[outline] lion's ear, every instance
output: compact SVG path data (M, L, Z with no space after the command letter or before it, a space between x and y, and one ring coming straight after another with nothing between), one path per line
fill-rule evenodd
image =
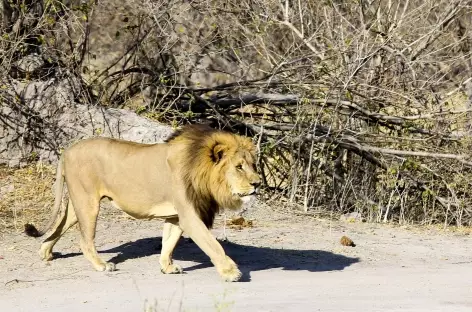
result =
M225 145L218 143L213 147L212 154L212 158L215 163L218 163L225 155L227 151L227 147Z

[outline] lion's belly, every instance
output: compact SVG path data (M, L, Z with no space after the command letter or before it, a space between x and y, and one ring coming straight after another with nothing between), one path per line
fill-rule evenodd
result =
M177 216L177 212L174 206L171 202L164 202L157 204L151 205L148 207L130 207L122 204L118 204L115 200L110 202L117 208L122 210L133 217L138 219L167 218L173 217Z

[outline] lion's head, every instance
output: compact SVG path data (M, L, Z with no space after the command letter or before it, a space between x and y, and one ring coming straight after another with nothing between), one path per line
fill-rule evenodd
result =
M231 209L239 209L243 203L247 202L254 198L260 184L260 178L255 169L255 146L249 138L213 129L209 127L200 125L190 125L175 133L166 141L171 144L184 144L185 148L181 160L181 171L187 190L187 195L207 227L211 227L216 213L222 208Z

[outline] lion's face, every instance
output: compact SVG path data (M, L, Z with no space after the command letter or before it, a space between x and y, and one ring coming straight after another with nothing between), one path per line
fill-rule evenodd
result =
M226 165L227 169L226 174L226 180L233 196L238 198L245 203L254 199L261 182L260 178L255 169L255 160L253 156L250 152L243 150L235 152L228 160Z
M243 204L248 204L254 199L261 181L255 169L256 149L251 139L231 133L209 129L203 129L199 127L191 127L172 140L170 144L183 144L186 150L182 162L182 171L189 195L201 216L211 216L204 222L209 226L213 221L213 215L208 215L208 210L213 207L234 210L240 209Z

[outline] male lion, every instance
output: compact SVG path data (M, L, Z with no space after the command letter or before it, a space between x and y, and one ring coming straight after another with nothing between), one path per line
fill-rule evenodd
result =
M100 200L105 197L110 199L113 204L135 218L145 219L158 218L165 219L162 241L162 249L159 262L163 273L180 273L183 269L172 262L172 253L184 230L208 256L225 281L236 281L240 279L241 273L237 266L225 253L222 247L212 235L209 229L212 225L216 214L220 208L239 209L243 203L253 199L260 183L260 179L254 168L255 156L255 147L249 138L212 129L206 126L196 125L186 127L170 136L163 144L142 144L107 138L93 138L80 141L64 151L57 168L53 214L46 227L39 231L31 224L25 225L25 231L30 236L38 237L50 232L42 244L39 253L43 260L52 260L52 247L70 227L79 222L81 235L80 246L84 255L98 271L113 271L116 265L104 261L98 256L94 242L95 232ZM64 213L60 214L64 179L67 186L70 199Z

